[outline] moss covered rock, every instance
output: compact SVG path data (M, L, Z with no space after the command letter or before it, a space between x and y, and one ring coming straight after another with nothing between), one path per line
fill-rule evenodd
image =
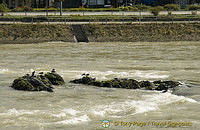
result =
M52 88L53 88L52 84L49 80L48 78L47 78L43 75L39 75L38 74L37 79L43 82L47 87Z
M53 92L52 88L50 86L46 86L45 83L44 83L40 80L39 80L35 77L30 77L28 78L22 77L19 78L14 80L14 81L11 87L17 90L32 91L44 91Z
M61 85L65 84L65 82L63 78L58 74L55 72L49 72L45 74L45 77L54 85Z
M180 83L176 81L156 81L152 82L148 81L142 81L138 82L137 80L132 79L128 79L124 78L124 79L115 78L111 80L100 81L96 81L96 78L89 77L89 74L85 75L82 75L83 77L79 79L76 79L69 82L79 84L84 84L96 86L100 87L117 88L133 89L137 89L154 90L166 92L169 88L173 88L179 85L180 85Z
M141 81L139 84L141 88L143 88L149 90L155 90L155 85L149 81Z
M34 86L30 83L28 79L20 77L20 78L14 80L14 81L11 87L18 90L30 91L34 91L35 90Z
M157 80L159 81L155 81L153 82L156 87L155 90L161 91L165 90L166 92L169 88L173 88L178 86L181 84L177 81L165 81Z
M96 81L96 79L94 78L89 77L89 75L84 75L82 78L78 79L76 79L69 82L79 84L85 84L92 85L96 86L98 84L94 85L94 84ZM100 87L100 82L99 85Z
M51 85L61 85L65 83L63 79L60 75L55 72L55 69L51 70L53 71L46 73L44 76L42 71L39 75L35 75L35 71L33 72L31 76L28 74L25 75L14 80L14 81L11 86L13 88L17 90L32 91L44 91L53 92L53 86Z

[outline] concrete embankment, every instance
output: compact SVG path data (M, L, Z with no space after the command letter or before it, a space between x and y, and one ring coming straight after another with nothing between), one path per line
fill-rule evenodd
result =
M160 24L152 23L147 23L145 24L104 24L106 25L98 24L86 24L82 26L90 42L139 42L137 41L144 42L154 42L177 41L200 41L200 23L158 23ZM0 43L35 43L55 41L74 42L73 30L71 25L54 24L50 25L44 24L0 24Z

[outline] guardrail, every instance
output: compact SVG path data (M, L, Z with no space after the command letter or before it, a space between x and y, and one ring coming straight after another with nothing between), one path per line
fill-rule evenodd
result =
M104 17L106 16L85 17L79 17L75 18L71 17L32 17L25 17L21 18L17 17L1 17L0 19L0 23L33 23L31 24L37 23L56 24L56 23L63 24L81 24L100 23L104 24L113 23L149 23L158 23L171 22L169 23L181 22L185 23L186 22L190 23L193 22L200 22L200 17L196 17L196 15L187 15L179 17L171 15L172 16L132 16L126 17L128 16L122 16L118 17L114 16Z
M71 15L78 15L82 16L87 15L122 15L120 16L129 15L141 16L148 15L154 15L150 12L152 11L101 11L97 12L85 11L77 11L71 12L63 11L62 15L64 16ZM42 12L8 12L7 15L18 16L39 16L44 15L42 16L51 15L60 15L60 12L58 11L48 11L48 13L44 11ZM164 11L160 11L159 15L168 15L169 12L172 14L178 15L182 14L180 15L190 15L194 12L198 15L199 13L200 15L200 11Z

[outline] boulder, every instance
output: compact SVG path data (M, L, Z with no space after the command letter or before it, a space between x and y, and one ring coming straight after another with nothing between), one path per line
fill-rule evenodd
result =
M120 83L122 87L122 88L131 89L139 89L140 88L139 83L139 82L133 79L122 79L121 78Z
M24 77L19 77L19 78L14 80L13 85L12 83L11 87L17 90L32 91L44 91L53 92L52 88L45 85L45 83L44 83L36 78L37 77L26 77L22 76Z
M178 86L181 85L178 81L165 81L157 80L159 81L155 81L153 82L156 87L155 90L161 91L165 90L163 91L167 91L169 88L173 88Z
M19 78L14 80L12 86L11 87L17 90L32 91L36 90L35 89L34 86L30 83L28 79L21 77Z
M78 79L76 79L69 82L79 84L84 84L93 85L93 83L97 80L94 78L89 77L89 75L84 75L82 78Z
M96 81L96 78L89 77L88 74L86 77L85 74L82 78L78 79L77 79L70 81L71 83L82 84L92 85L94 86L103 87L116 88L120 88L135 89L140 88L138 81L131 79L121 79L115 78L111 80L101 81Z
M58 74L54 71L56 70L54 68L51 72L47 72L45 75L46 78L54 85L61 85L65 84L65 82L63 78Z
M173 88L178 86L180 83L176 81L156 81L152 82L148 81L142 81L138 82L137 80L124 78L124 79L115 78L111 80L100 81L96 81L96 78L89 77L89 74L82 74L83 77L79 79L77 79L70 81L71 83L82 84L91 85L100 87L117 88L133 89L137 89L154 90L166 92L169 88Z
M53 88L52 84L48 78L43 75L37 75L37 79L41 81L48 87L53 89Z
M139 83L140 87L148 90L155 90L155 85L149 81L142 81L140 82Z
M46 73L44 76L42 71L39 75L35 75L35 70L34 73L33 71L31 76L28 74L25 75L14 80L11 86L13 88L17 90L32 91L44 91L53 92L53 86L51 85L61 85L65 83L65 82L61 76L55 72L55 69L51 70L53 71Z

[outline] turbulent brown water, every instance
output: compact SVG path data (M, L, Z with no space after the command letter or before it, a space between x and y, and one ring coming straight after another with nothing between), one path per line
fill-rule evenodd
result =
M114 43L109 43L53 43L31 44L1 44L0 49L0 129L27 129L31 130L40 129L104 129L101 124L102 120L106 119L110 121L110 129L195 129L200 129L200 42L186 42L152 43ZM100 80L109 79L117 77L122 78L132 78L138 80L177 80L185 84L173 92L162 93L153 91L134 90L107 88L100 88L91 86L79 85L69 83L71 79L80 78L81 73L88 73ZM38 72L43 71L50 71L54 67L58 73L62 75L67 82L66 85L55 87L54 93L42 92L32 92L16 91L9 87L14 79L27 73L31 73L34 69ZM121 122L134 122L163 122L167 125L159 126L150 124L142 127L135 125L127 126ZM168 122L191 122L192 126L175 126L175 128L169 126Z

